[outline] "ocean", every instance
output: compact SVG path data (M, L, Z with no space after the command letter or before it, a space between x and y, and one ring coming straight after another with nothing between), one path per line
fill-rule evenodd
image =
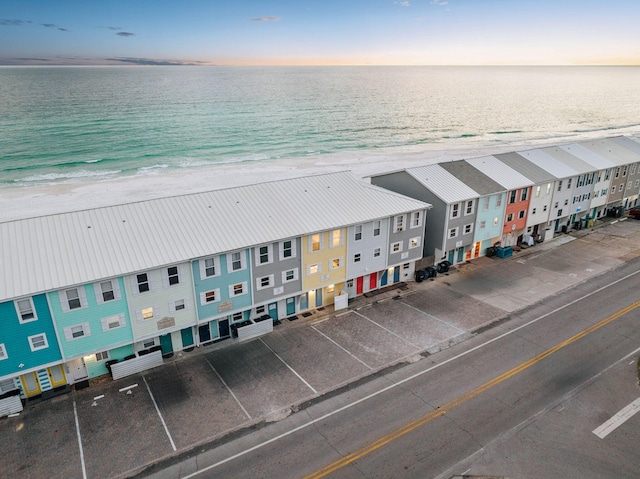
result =
M569 142L583 138L640 134L640 67L206 67L0 67L0 189L113 179L252 162L268 166L271 160L319 157L326 155L359 156L374 152L389 154L466 146L500 146L541 141Z

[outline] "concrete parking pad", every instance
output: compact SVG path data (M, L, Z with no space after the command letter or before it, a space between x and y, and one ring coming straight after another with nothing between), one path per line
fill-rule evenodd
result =
M313 391L284 364L260 339L244 343L240 343L208 353L205 356L240 402L253 418L265 416L279 411L285 406L313 396Z
M16 417L6 417L0 420L0 478L58 478L71 479L83 477L73 410L73 399L71 395L64 395L33 405L29 405Z
M200 355L179 360L169 364L162 368L157 368L145 373L145 377L177 448L180 449L218 435L234 428L250 419L243 411L229 391L211 368L204 357Z
M144 465L173 451L170 442L141 375L134 375L117 381L105 383L98 388L83 389L74 393L76 402L87 473L87 477L92 478L114 477L127 471ZM139 385L122 392L118 390L135 384ZM93 400L98 393L105 397Z
M357 312L349 312L316 325L317 329L350 352L358 357L369 366L373 368L378 368L399 360L420 349L381 327L376 325Z
M276 331L264 337L263 341L319 392L329 390L371 370L339 346L323 335L314 327L304 327L283 331Z

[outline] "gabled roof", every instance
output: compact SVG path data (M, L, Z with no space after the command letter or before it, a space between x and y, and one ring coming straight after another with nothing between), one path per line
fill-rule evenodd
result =
M597 141L582 142L579 144L587 149L596 153L602 157L605 157L613 162L616 162L617 166L626 165L640 161L640 155L608 139L597 140Z
M535 183L494 156L484 156L465 160L470 164L489 177L501 185L507 190L511 190L531 186Z
M550 154L552 149L535 149L518 152L522 156L547 171L554 176L559 179L571 177L577 175L577 173L574 169L562 162L558 161L558 159ZM569 154L563 151L561 152L567 155ZM558 150L557 146L552 148Z
M609 140L614 143L630 150L636 153L636 154L640 155L640 143L623 136L613 137L609 138Z
M431 191L445 203L450 204L476 198L480 196L476 191L460 180L443 168L441 164L432 164L424 166L409 168L404 170L417 181Z
M509 153L499 154L493 155L504 163L520 173L531 181L535 184L554 182L557 178L549 172L523 156L518 152L511 152Z
M581 144L572 144L568 145L564 145L559 148L569 153L574 157L579 159L584 164L584 168L580 170L580 173L584 173L588 171L593 171L595 169L601 170L611 168L619 164L610 157L606 157L601 155L587 147Z
M159 199L0 223L0 301L150 269L243 248L387 217L419 209L430 208L428 204L360 181L348 172L330 174L283 180L240 187Z
M457 161L439 163L443 168L474 190L481 196L494 194L500 192L504 192L505 188L472 166L467 162L462 159Z

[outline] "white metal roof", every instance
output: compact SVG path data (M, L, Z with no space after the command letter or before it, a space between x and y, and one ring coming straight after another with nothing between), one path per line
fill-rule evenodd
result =
M559 148L569 153L586 164L585 168L589 169L589 171L593 171L594 168L601 170L613 167L619 165L610 156L608 157L603 156L582 144L572 144L568 145L564 145ZM580 173L585 173L586 171L581 170Z
M545 149L532 149L534 150L520 151L517 153L549 172L557 178L565 178L574 176L578 174L574 169L550 155Z
M454 203L476 198L482 196L470 187L443 168L438 164L432 164L423 166L410 168L405 171L446 203Z
M587 142L581 142L580 145L589 150L610 161L615 163L615 166L619 166L631 164L640 161L640 155L637 153L614 142L609 139L604 139L600 140L595 140Z
M494 156L484 156L465 160L470 164L489 177L509 190L531 186L535 183Z
M0 301L122 275L270 242L387 217L413 210L429 208L428 204L360 181L347 171L329 174L277 181L234 188L146 201L0 223Z

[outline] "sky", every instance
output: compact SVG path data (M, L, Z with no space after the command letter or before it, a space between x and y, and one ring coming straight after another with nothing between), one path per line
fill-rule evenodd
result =
M301 65L640 65L640 0L296 0L0 0L0 65Z

